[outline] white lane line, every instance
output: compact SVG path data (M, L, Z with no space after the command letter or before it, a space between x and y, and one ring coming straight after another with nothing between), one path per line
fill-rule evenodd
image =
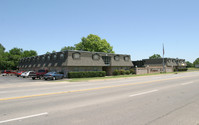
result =
M142 95L155 92L160 91L156 89L154 90L148 91L135 94L128 96L131 97Z
M1 121L0 120L0 124L8 122L20 120L30 118L36 117L44 115L47 115L48 113L49 112L44 112L46 113L43 113L32 115L21 117L7 120Z
M185 83L180 84L182 85L186 85L194 83L192 82L189 82Z

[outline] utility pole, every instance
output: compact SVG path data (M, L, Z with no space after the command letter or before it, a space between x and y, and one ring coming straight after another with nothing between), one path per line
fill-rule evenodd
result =
M164 47L164 42L163 44L163 72L165 72L165 67L164 54L165 54Z

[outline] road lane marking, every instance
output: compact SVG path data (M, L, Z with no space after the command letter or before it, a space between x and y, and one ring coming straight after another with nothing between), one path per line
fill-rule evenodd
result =
M159 91L159 90L156 89L156 90L147 91L135 94L128 96L131 97L142 95L151 93Z
M45 113L36 114L22 117L12 119L1 121L0 120L0 124L9 122L14 121L25 119L30 118L41 116L46 115L49 113L47 112L43 112Z
M187 82L185 83L180 84L182 85L186 85L194 83L195 82Z
M119 87L129 86L131 85L142 84L151 83L164 81L178 79L187 78L197 76L195 75L191 76L186 76L178 77L163 79L159 80L155 80L143 82L131 83L126 84L114 85L110 86L106 86L95 88L83 89L77 90L65 91L50 93L41 94L33 95L21 96L17 97L1 98L0 97L0 101L11 100L16 99L29 98L34 97L47 96L51 95L64 94L69 93L80 92L89 91L96 90L105 89Z

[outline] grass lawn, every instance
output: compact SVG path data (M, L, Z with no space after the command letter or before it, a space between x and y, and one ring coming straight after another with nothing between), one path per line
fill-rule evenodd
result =
M188 68L188 71L199 71L199 68L193 68L195 67L191 68Z
M95 80L104 80L108 79L123 78L128 78L133 77L144 76L157 75L170 74L174 74L177 72L173 72L169 73L159 73L149 74L135 75L130 74L132 75L123 75L113 76L99 77L85 78L76 78L64 80L58 81L56 82L66 82L64 81L73 82L81 82Z

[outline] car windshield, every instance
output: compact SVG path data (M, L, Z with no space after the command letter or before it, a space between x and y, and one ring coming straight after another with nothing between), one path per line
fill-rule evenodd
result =
M38 72L45 72L45 70L38 70Z

